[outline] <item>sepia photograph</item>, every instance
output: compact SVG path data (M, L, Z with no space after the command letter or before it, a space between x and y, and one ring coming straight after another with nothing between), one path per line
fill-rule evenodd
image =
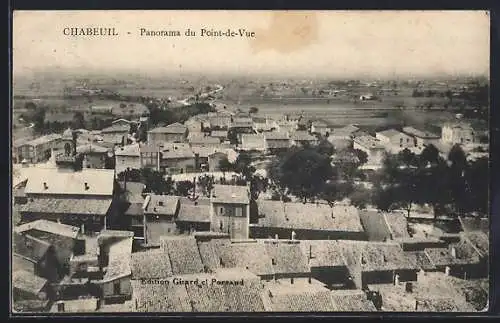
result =
M12 16L11 107L10 311L14 315L32 315L130 313L303 313L486 312L489 307L489 214L490 12L483 10L459 11L311 11L84 10L78 11L14 11Z

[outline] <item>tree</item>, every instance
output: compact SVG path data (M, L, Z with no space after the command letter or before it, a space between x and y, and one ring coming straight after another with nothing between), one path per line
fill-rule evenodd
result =
M359 149L353 149L353 151L357 158L360 164L359 166L366 164L368 160L368 154L365 152Z
M412 206L421 202L422 187L419 182L419 177L415 175L418 171L416 165L417 157L407 149L406 149L395 155L387 155L384 161L382 170L383 174L380 178L380 182L376 183L375 193L376 193L375 203L378 209L386 211L397 208L401 208L405 209L409 218Z
M230 129L228 132L228 133L227 137L231 144L232 145L238 145L239 141L238 142L238 137L237 133L234 129Z
M319 153L315 149L309 148L304 149L296 148L291 150L288 154L278 158L271 163L268 169L269 176L276 185L283 189L287 188L289 192L302 199L304 203L311 199L318 196L328 179L330 179L333 173L329 158Z
M268 183L267 179L260 176L254 175L253 175L250 181L250 190L251 198L253 201L257 200L261 192L266 192L268 188Z
M204 175L200 177L199 178L197 182L198 184L202 189L202 191L204 195L209 197L212 191L214 186L215 180L213 176L205 175Z
M120 103L119 106L121 109L124 109L128 106L124 103Z
M469 189L467 197L466 210L470 212L478 212L484 215L488 214L489 198L489 163L487 157L474 160L467 169L465 175L465 180Z
M232 170L233 168L233 164L231 164L228 160L226 156L219 161L219 169L223 172L224 178L225 176L225 172L228 172Z
M171 194L173 190L173 184L172 180L166 180L161 172L147 168L143 168L139 169L128 169L118 174L118 181L126 181L139 182L145 184L145 192L150 192L156 194Z
M249 153L244 151L238 155L238 156L234 164L233 169L235 172L241 174L245 180L249 181L256 170L254 166L251 165L251 157Z
M321 154L326 156L330 156L334 154L335 153L335 149L332 143L325 139L322 139L316 147L317 152Z
M78 129L85 128L85 122L83 114L80 112L78 111L74 113L72 123L73 129Z
M45 128L45 116L46 112L44 107L36 107L34 114L32 118L32 122L34 123L34 131L38 133L42 133Z
M252 107L249 109L249 113L254 114L258 113L259 109L256 107Z
M175 188L174 193L175 191L175 195L182 196L187 196L191 193L189 192L194 189L194 183L188 180L184 180L186 181L180 181L176 182Z
M354 187L353 191L349 196L350 204L356 207L361 209L365 209L368 204L371 203L371 198L372 198L370 190L367 189L358 185L358 186Z
M330 182L325 184L319 195L319 197L327 201L327 202L332 208L336 201L340 201L344 199L349 196L352 192L354 187L350 182Z

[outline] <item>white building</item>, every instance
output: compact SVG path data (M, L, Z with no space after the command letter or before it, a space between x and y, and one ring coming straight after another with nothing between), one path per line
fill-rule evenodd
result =
M430 144L436 145L436 143L440 140L440 136L426 131L422 131L412 127L405 127L401 130L407 134L411 136L415 139L415 143L417 147L424 147Z
M368 156L368 160L366 166L373 168L378 168L382 166L383 158L384 158L385 148L379 139L371 136L361 136L353 139L353 148L358 149L365 152Z
M387 151L393 152L397 152L406 148L410 149L415 147L415 140L410 136L402 132L398 131L394 129L390 129L382 131L376 133L376 139L380 140L381 143L385 146Z
M445 143L452 144L473 144L476 140L474 131L470 124L464 123L445 123L442 128L441 140Z

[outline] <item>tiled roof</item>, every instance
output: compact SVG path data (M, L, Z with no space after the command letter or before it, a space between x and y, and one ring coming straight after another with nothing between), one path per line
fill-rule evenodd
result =
M310 256L309 265L312 267L337 267L346 266L345 261L343 257L342 252L337 241L335 240L300 240L300 246L308 260Z
M192 138L188 141L193 145L197 145L210 144L220 144L220 139L213 137L207 136L209 137L197 138Z
M98 305L98 299L94 297L89 298L70 300L65 300L54 303L51 308L49 312L58 312L57 304L62 302L64 305L64 313L80 313L84 312L87 313L96 312Z
M398 136L401 136L408 137L408 135L399 131L398 131L394 129L388 129L386 130L377 132L377 135L381 135L385 137L390 138Z
M210 206L201 204L195 205L193 204L181 203L176 221L193 222L210 222Z
M230 243L228 239L212 239L208 241L198 242L198 246L202 261L204 265L208 270L213 271L221 267L220 260L219 251L220 245L226 244Z
M155 278L160 279L169 277L173 275L169 257L167 251L160 249L154 249L150 250L132 253L131 261L132 279L138 279Z
M181 238L169 237L161 237L160 242L161 248L167 251L172 264L172 271L174 275L202 273L205 269L201 260L196 240L192 237Z
M415 137L426 139L439 139L440 137L441 136L431 133L422 131L412 127L403 127L403 132L404 132Z
M264 244L255 242L243 242L241 243L234 243L218 246L218 254L222 259L223 267L238 267L245 268L257 275L272 275L274 272L271 260L266 251Z
M402 248L396 243L388 243L365 241L352 241L342 240L344 241L339 241L344 257L354 260L356 265L360 267L362 271L366 272L375 271L410 270L417 270L418 268L414 258L406 256Z
M145 209L145 214L162 215L175 215L179 202L179 198L176 196L167 195L163 195L149 194L150 198L148 203Z
M264 135L265 139L268 140L289 140L289 136L287 132L266 132Z
M388 225L389 231L391 234L393 239L406 238L410 237L408 230L408 223L406 218L404 214L397 212L390 213L384 213L383 215Z
M250 281L246 280L249 278L244 269L239 269L239 275L232 275L228 276L227 271L221 272L218 276L217 273L209 275L209 282L212 277L221 280L238 280L243 279L244 283L243 286L239 285L224 285L210 284L206 286L186 285L191 304L194 312L249 312L264 311L264 306L261 297L261 287L256 283L257 279L250 277Z
M50 300L46 299L48 300L17 300L13 302L13 312L41 312L45 310L48 306L50 302Z
M123 147L117 147L115 151L115 155L118 156L125 156L136 157L140 157L140 149L139 145L135 144L131 144L133 145L127 145Z
M353 312L368 312L377 311L377 310L373 303L367 299L367 297L363 291L359 290L335 290L331 292L331 295L333 302L336 306L338 311Z
M17 270L12 273L12 280L13 288L18 289L36 296L47 284L47 280L41 277L34 275L33 273L21 270Z
M279 282L272 282L266 286L268 291L263 293L263 298L270 308L271 311L284 312L329 312L336 311L337 307L333 302L329 290L323 287L316 286L299 281L293 282L295 284Z
M450 244L448 248L426 248L425 251L427 255L433 264L437 266L459 265L468 264L474 264L480 262L480 256L474 248L468 241L463 240L457 243ZM456 253L455 258L452 254L453 247Z
M351 232L363 232L363 228L361 222L357 209L351 206L335 206L332 208L326 205L320 204L284 203L273 201L258 201L259 214L265 215L260 219L258 225L264 227L286 228L295 229L318 230L342 231Z
M102 128L101 133L128 133L130 130L130 126L128 125L115 124L111 126L103 129Z
M360 210L359 215L369 241L383 241L390 238L389 226L385 219L384 214L380 212L371 210Z
M191 150L194 154L198 154L199 157L203 158L207 158L217 150L213 147L194 146L191 149Z
M167 284L144 284L139 280L132 280L133 298L133 303L136 311L139 312L192 312L192 307L190 304L188 295L186 290L185 285Z
M162 133L179 134L183 134L187 131L187 127L179 123L174 123L164 127L158 127L153 129L148 132L150 133Z
M131 275L131 261L132 245L133 239L130 237L121 239L113 244L109 247L109 260L106 272L103 278L103 281L109 281L117 279Z
M164 151L163 150L162 157L163 160L167 159L171 159L190 158L194 158L195 156L192 149L176 149L176 150Z
M371 136L365 135L354 138L354 142L366 148L373 149L384 149L384 147L380 141L376 138Z
M20 212L55 213L68 214L93 215L105 215L108 211L111 205L112 199L81 199L59 198L36 198L32 201L28 201L28 203L19 206Z
M267 253L270 258L275 261L273 267L273 271L277 274L299 274L311 272L309 268L306 255L303 252L299 243L275 243L270 241L265 244Z
M65 172L50 168L40 168L35 172L31 173L25 189L25 194L51 194L74 195L102 195L111 196L113 192L114 182L114 170L96 169L86 169L76 172ZM43 187L45 182L47 188Z
M215 130L211 132L210 136L213 137L219 137L226 138L228 133L228 131L224 130Z
M425 251L406 251L405 253L407 257L415 259L413 261L415 262L418 268L426 271L435 269L435 267L430 260Z
M59 134L50 134L48 135L47 135L39 137L27 142L28 145L35 146L41 145L54 141L61 139L63 137Z
M463 239L465 239L469 241L479 252L482 256L487 257L489 254L489 239L488 234L485 233L481 231L473 231L475 232L470 231L472 232L463 233Z
M212 195L212 203L224 203L245 204L249 204L249 194L247 186L243 186L223 185L215 184L213 188Z
M84 145L81 145L76 148L77 153L89 154L93 153L102 154L106 154L109 150L108 148L102 147L95 144L88 144Z
M37 263L44 258L47 252L51 246L48 242L38 239L29 235L22 235L17 233L13 233L13 253L18 255L34 263ZM28 245L31 244L31 247Z
M20 225L14 228L15 232L22 233L27 231L34 230L45 232L57 235L68 237L74 239L76 239L79 234L79 228L72 226L51 221L40 219Z
M467 217L459 217L459 220L461 224L464 231L478 231L489 232L489 222L488 218L479 218L473 217L475 218Z
M314 136L313 136L306 131L296 131L291 134L291 139L297 141L315 141L318 139Z

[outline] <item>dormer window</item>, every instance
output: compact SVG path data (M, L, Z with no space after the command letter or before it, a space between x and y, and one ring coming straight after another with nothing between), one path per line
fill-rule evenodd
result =
M160 206L164 206L164 202L163 201L159 201L158 204Z

